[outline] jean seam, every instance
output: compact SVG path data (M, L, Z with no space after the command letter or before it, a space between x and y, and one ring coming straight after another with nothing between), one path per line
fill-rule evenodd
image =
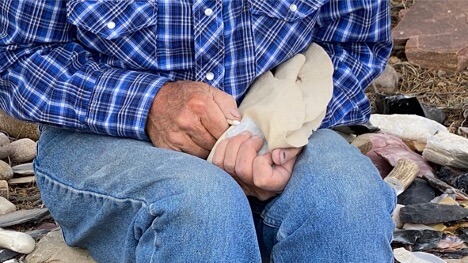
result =
M111 195L105 194L104 194L90 190L84 189L79 189L73 186L67 184L55 178L53 178L45 172L41 171L42 170L34 166L35 173L37 173L46 178L53 184L57 184L67 188L69 190L79 193L84 193L92 195L96 197L98 197L118 202L124 202L129 201L135 203L141 204L146 207L150 206L145 202L145 201L132 198L119 198Z

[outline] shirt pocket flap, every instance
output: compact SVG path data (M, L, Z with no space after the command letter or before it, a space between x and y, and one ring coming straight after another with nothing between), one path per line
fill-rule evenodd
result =
M252 14L257 15L261 15L284 20L289 21L294 21L308 17L328 0L309 1L311 0L250 0L251 10Z
M72 0L67 3L67 18L70 23L78 27L86 30L106 39L114 39L126 34L132 33L146 27L157 24L157 2L153 0L144 1L100 0Z

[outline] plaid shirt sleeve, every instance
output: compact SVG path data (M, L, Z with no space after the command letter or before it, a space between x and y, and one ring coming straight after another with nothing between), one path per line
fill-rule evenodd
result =
M76 42L76 30L67 22L65 1L1 1L0 6L0 107L17 118L72 129L148 140L145 131L146 117L156 92L168 79L157 74L112 67L95 59L95 55Z
M392 47L392 41L390 27L389 3L385 1L376 1L331 1L321 7L317 22L317 28L314 34L313 41L318 43L327 51L335 66L334 79L334 95L328 107L328 112L321 127L329 127L339 125L353 124L366 122L370 115L370 106L364 90L377 75L384 69Z

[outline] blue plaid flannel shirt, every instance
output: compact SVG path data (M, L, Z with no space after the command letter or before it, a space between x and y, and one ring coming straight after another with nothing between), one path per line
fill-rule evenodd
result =
M383 70L391 49L391 38L388 0L223 0L44 0L1 0L0 5L0 108L17 118L71 129L147 140L145 129L147 114L157 90L167 81L184 80L203 81L233 95L239 102L255 78L308 47L311 42L316 42L328 52L334 64L334 95L322 127L366 121L370 113L369 103L364 93L365 87Z

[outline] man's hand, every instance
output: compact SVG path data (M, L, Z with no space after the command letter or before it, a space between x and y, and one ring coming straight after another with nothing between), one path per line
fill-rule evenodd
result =
M217 140L224 132L228 127L227 119L240 120L240 115L237 109L237 105L233 97L203 82L186 81L168 82L160 89L155 98L150 109L146 126L146 131L153 144L158 147L176 150L197 156L202 158L206 158Z
M261 149L263 142L262 138L256 136L252 136L250 132L245 131L233 137L224 140L219 143L215 151L212 161L214 164L228 172L239 184L247 195L255 196L261 200L265 200L282 192L291 177L293 168L298 155L303 148L274 149L272 153L267 153L263 155L257 156L257 152Z

